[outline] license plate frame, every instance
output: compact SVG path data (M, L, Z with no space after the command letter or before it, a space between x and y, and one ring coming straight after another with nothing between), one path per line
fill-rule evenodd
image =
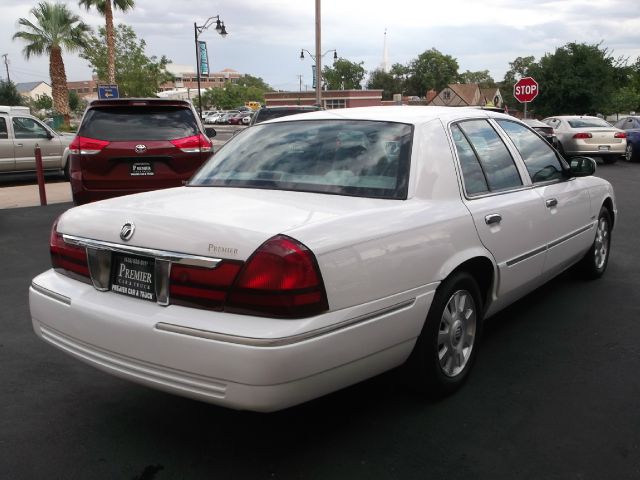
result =
M123 295L153 302L157 301L155 290L156 281L155 276L155 260L152 258L127 254L123 253L115 252L112 255L112 263L110 289L114 292Z
M154 176L155 174L152 162L134 162L130 164L130 176Z
M598 148L599 151L608 151L610 150L610 146L608 145L599 145Z

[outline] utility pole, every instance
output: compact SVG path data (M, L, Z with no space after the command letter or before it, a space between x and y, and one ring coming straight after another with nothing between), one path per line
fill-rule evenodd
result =
M298 105L302 104L301 103L302 82L303 75L302 74L298 74L297 76L299 80L299 92Z
M8 58L8 54L3 54L5 66L6 68L7 80L10 84L11 81L10 78L8 65L9 63Z
M316 105L322 107L321 91L322 87L322 66L321 43L321 0L315 0L315 48L316 56L315 54L316 72Z

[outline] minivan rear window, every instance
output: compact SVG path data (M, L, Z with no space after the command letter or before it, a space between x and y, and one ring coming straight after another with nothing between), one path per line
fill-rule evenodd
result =
M110 141L172 140L197 135L199 132L195 117L190 109L182 107L172 107L166 106L160 107L146 106L142 108L123 107L91 108L87 113L78 132L79 136Z

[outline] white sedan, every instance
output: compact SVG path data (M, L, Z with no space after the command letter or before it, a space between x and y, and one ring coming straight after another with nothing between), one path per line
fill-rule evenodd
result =
M275 120L251 127L230 140L184 187L122 197L73 208L53 223L50 244L53 268L34 278L29 293L34 330L44 341L106 372L163 390L236 409L271 411L302 403L404 364L415 386L433 395L451 394L466 380L478 350L484 320L577 262L587 278L598 278L607 268L611 234L617 215L613 189L607 181L593 176L596 162L588 158L574 158L569 166L538 134L511 116L475 109L426 107L373 107L314 112Z

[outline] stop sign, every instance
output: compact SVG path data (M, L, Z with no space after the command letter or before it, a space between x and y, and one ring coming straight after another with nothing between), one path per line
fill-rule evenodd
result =
M523 103L527 103L533 101L539 93L539 86L537 82L531 77L524 77L517 82L514 86L513 92L514 96L519 102Z

